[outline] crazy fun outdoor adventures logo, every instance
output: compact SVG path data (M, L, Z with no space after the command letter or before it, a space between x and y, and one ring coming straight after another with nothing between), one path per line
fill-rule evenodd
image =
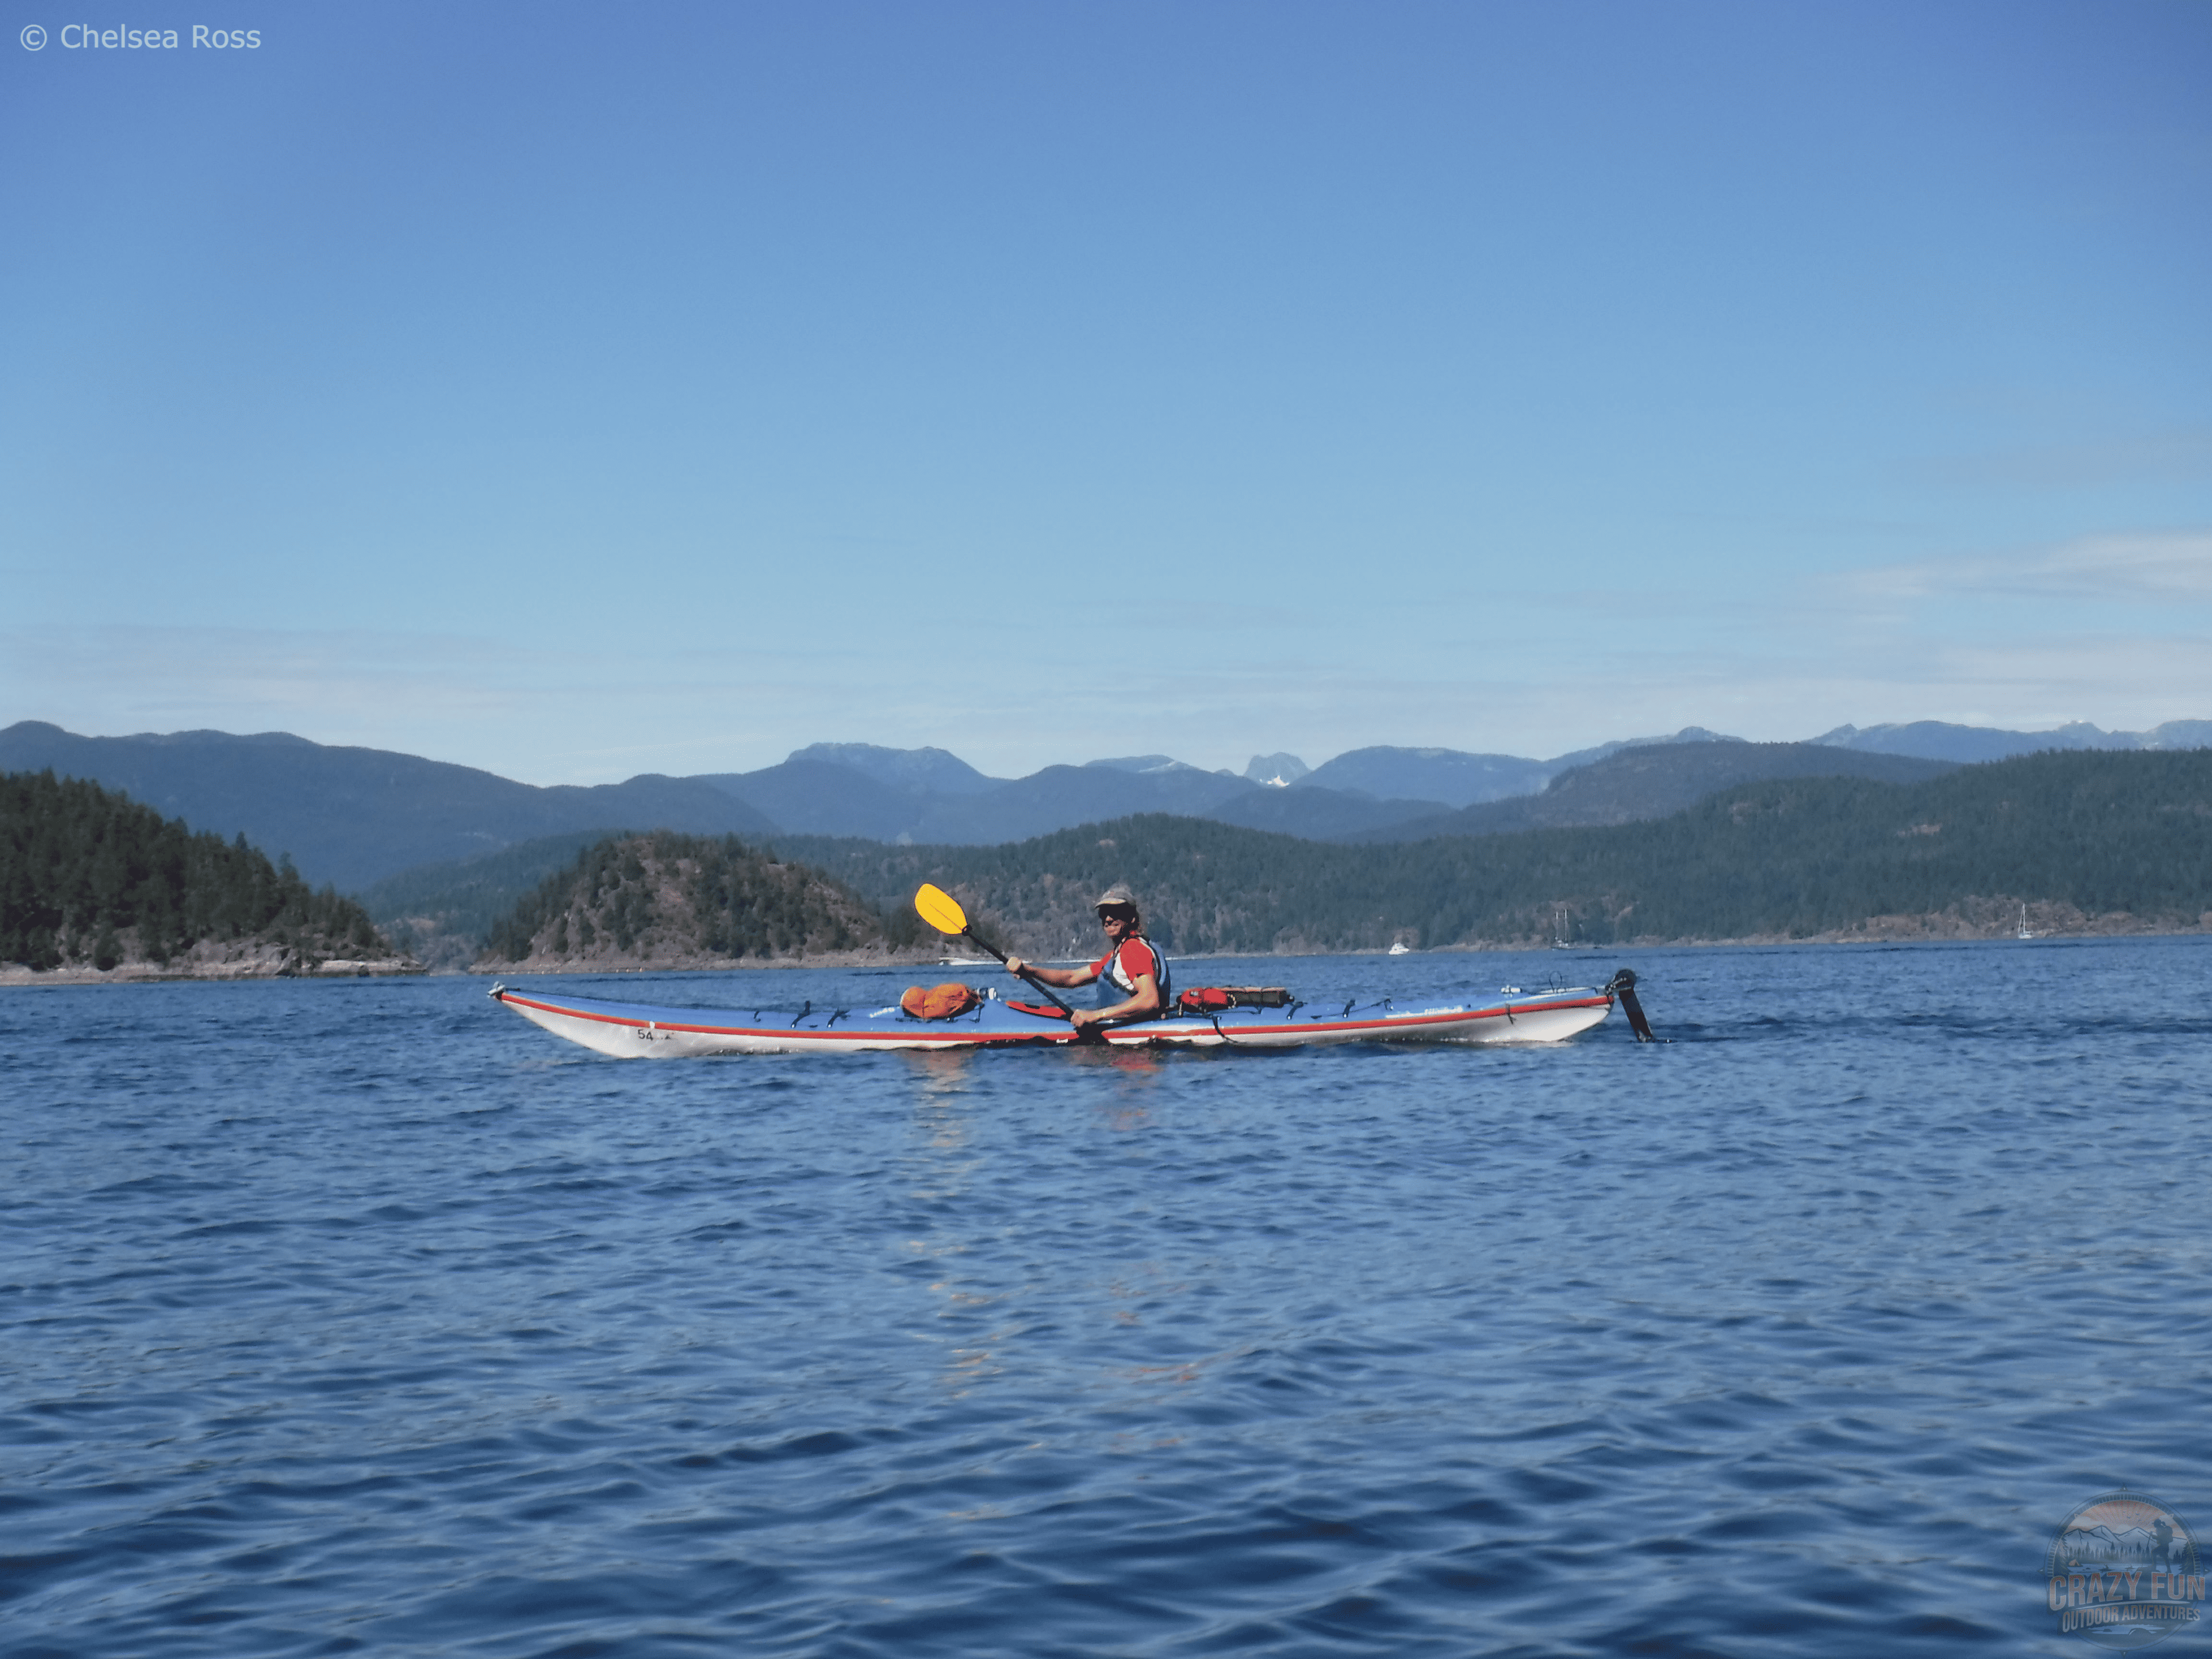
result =
M2125 1649L2145 1647L2197 1623L2206 1595L2206 1578L2193 1533L2173 1510L2143 1494L2122 1491L2100 1496L2076 1508L2057 1528L2045 1560L2046 1601L2062 1633L2077 1634L2102 1647Z

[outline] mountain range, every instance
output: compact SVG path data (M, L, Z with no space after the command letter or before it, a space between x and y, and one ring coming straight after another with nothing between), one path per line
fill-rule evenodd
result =
M323 745L283 732L241 736L211 731L88 738L42 722L24 721L0 731L0 773L44 770L92 781L199 830L240 836L273 857L288 853L306 880L351 892L413 865L494 852L517 841L576 830L637 825L754 836L775 834L778 825L710 783L647 775L609 786L538 787L506 780L487 771L385 750Z
M1020 779L994 779L942 749L817 743L766 769L678 778L650 774L599 787L531 787L473 768L373 749L324 745L283 732L242 736L211 731L85 738L41 721L22 721L0 731L0 772L52 770L119 789L161 812L290 857L306 878L352 892L420 866L471 860L531 841L597 830L659 828L759 840L779 836L857 837L893 843L975 845L1018 842L1080 823L1164 812L1317 840L1372 842L1623 822L1672 813L1712 790L1753 779L1832 775L1911 783L1960 763L2048 748L2177 749L2212 744L2212 721L2175 721L2143 733L2107 732L2081 724L2042 734L1938 724L1838 728L1809 744L1753 744L1694 726L1668 736L1621 740L1544 760L1444 749L1379 746L1352 750L1311 769L1293 754L1257 755L1243 774L1205 770L1159 753L1048 767Z
M1411 842L1449 836L1492 835L1539 828L1595 827L1657 817L1688 807L1711 792L1747 781L1802 777L1856 777L1894 783L1916 783L1957 769L1954 761L1835 748L1814 744L1756 744L1730 739L1694 744L1627 747L1556 775L1540 793L1478 803L1450 813L1419 817L1332 839L1365 842Z
M2058 750L2187 750L2212 746L2212 720L2172 720L2142 732L2106 732L2088 722L2071 722L2046 732L2025 732L1929 721L1880 725L1867 728L1843 726L1811 740L1818 744L1970 763L1999 760L2029 753Z

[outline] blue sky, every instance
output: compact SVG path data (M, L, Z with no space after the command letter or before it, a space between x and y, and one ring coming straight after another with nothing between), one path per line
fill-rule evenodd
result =
M82 732L268 728L459 760L541 784L756 767L817 739L941 745L994 773L1157 750L1208 766L1391 742L1538 755L1692 723L1767 739L1893 719L2132 727L2212 714L2212 13L2203 3L1330 5L226 6L258 48L192 47L192 14L138 0L102 24L179 30L177 50L70 46L47 0L11 0L0 98L0 721L40 717Z

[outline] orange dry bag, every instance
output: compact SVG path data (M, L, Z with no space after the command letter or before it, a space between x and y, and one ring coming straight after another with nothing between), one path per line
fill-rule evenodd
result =
M908 1016L925 1020L947 1020L975 1009L985 999L976 989L958 982L945 982L928 988L919 985L909 987L901 998L901 1007Z

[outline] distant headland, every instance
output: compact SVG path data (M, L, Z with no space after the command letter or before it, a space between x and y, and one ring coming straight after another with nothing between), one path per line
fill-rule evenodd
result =
M41 774L0 775L0 982L54 982L395 974L421 970L394 951L359 904L330 889L312 890L286 860L276 865L244 842L198 832L94 783Z

